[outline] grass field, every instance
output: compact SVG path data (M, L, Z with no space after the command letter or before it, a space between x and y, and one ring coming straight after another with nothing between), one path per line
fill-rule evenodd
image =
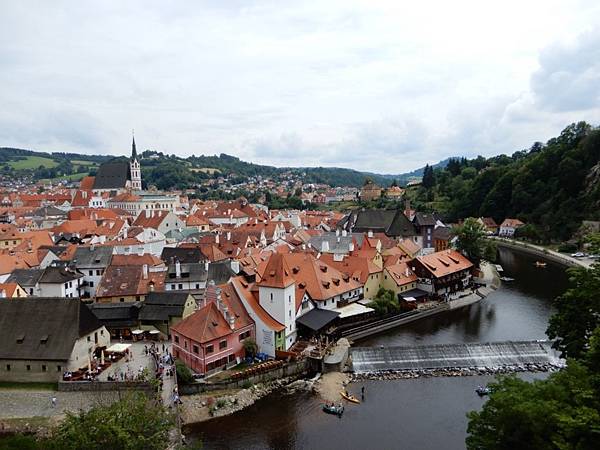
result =
M79 160L73 160L70 162L74 165L91 166L95 166L98 164L93 161Z
M28 156L24 158L26 159L11 161L7 163L13 169L18 170L31 169L35 169L41 166L48 168L52 168L57 166L59 164L57 162L49 158L42 157L36 156Z

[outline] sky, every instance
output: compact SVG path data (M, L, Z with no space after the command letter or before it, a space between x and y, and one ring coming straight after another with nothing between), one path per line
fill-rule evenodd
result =
M558 135L566 125L581 120L600 125L600 4L597 0L443 1L292 1L205 1L117 0L37 1L0 1L0 145L44 151L71 151L92 154L128 154L134 128L138 150L150 149L182 156L227 153L248 161L279 166L335 166L382 173L401 173L453 156L511 154Z

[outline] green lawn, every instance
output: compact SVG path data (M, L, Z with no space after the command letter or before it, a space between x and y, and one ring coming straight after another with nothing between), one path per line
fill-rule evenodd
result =
M93 161L79 160L73 160L70 162L74 165L78 165L89 166L96 165L98 164Z
M0 390L48 390L52 391L57 389L57 383L41 382L0 382Z
M26 159L11 161L9 161L8 164L11 168L16 170L31 169L35 169L41 166L48 168L52 168L58 166L57 162L49 158L34 156L28 156L24 158Z

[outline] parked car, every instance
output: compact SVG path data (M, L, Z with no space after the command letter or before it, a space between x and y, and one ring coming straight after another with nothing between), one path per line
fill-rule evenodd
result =
M571 254L571 257L579 258L587 256L586 255L586 254L582 252L578 252Z

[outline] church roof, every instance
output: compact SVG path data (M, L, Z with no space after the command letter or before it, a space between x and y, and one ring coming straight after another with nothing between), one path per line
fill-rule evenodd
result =
M94 181L93 189L120 189L125 187L128 180L131 180L130 165L128 161L117 161L113 162L109 162L102 164L99 168Z

